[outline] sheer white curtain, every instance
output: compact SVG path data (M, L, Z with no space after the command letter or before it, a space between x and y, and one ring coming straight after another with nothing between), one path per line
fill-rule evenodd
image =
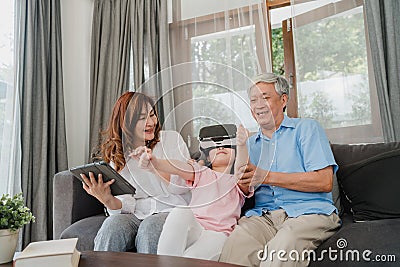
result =
M14 57L15 51L18 51L18 46L15 50L14 44L14 0L3 0L0 12L0 43L0 194L8 193L13 195L21 191L20 163L21 149L20 145L19 120L19 102L18 96L14 82Z
M191 152L197 149L196 138L201 127L213 124L224 123L240 123L254 131L257 127L248 108L247 89L253 76L261 72L271 71L270 44L267 33L268 23L265 1L245 0L226 0L222 1L204 0L174 0L172 4L169 35L170 45L171 67L167 73L173 78L170 91L175 101L174 113L177 129L188 143ZM166 122L168 122L168 114L165 114Z

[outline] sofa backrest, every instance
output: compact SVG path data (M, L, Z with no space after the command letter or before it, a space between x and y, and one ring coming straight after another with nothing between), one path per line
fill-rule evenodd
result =
M400 142L392 142L388 143L384 143L362 144L354 144L356 145L348 144L332 144L331 147L336 161L340 168L346 168L346 164L347 165L369 158L376 155L395 150L400 149Z

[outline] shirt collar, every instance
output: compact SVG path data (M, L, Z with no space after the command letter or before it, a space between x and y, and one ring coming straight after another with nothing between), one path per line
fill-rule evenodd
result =
M295 128L296 126L295 120L294 119L289 117L286 115L284 115L284 118L282 122L280 128L279 126L278 130L282 127L291 128Z
M283 127L286 128L294 128L296 127L296 123L295 123L294 119L291 118L286 115L284 115L284 118L280 126L275 132L276 132L280 131ZM265 137L262 133L261 129L259 126L258 132L254 141L255 142L261 138L267 138L269 141L269 138Z

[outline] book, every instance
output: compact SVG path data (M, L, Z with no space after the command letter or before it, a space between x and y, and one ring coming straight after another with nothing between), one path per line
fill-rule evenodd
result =
M77 267L79 263L81 253L76 249L78 238L72 238L68 239L65 239L33 242L29 244L22 252L15 256L14 263L13 267L31 267L35 266L46 267Z

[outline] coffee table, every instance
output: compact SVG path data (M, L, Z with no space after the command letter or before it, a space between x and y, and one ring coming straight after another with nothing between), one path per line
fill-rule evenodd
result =
M239 266L230 264L204 260L186 258L180 257L157 255L126 252L113 252L83 251L80 258L79 267L116 267L114 266L122 267L126 266L132 267L136 266L161 267L210 267L230 267ZM0 264L1 267L12 267L12 262L5 264Z

